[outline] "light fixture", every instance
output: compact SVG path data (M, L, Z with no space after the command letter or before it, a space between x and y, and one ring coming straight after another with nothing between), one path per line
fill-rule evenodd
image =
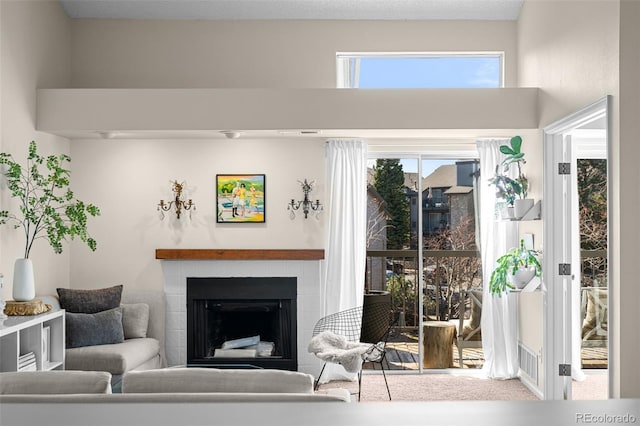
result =
M174 206L177 218L180 219L182 210L191 210L191 208L196 209L195 205L192 201L192 199L188 199L188 201L184 201L182 197L182 193L185 182L179 183L176 180L172 182L172 190L174 194L174 200L167 202L161 199L158 205L157 209L160 213L162 219L164 219L164 212L169 210Z
M312 211L314 211L317 219L323 208L323 207L319 200L312 201L309 197L309 195L313 188L314 181L309 182L305 178L303 182L297 181L301 184L304 195L303 200L299 201L292 199L288 205L288 209L290 212L290 217L292 220L296 217L295 212L301 208L305 219L308 218L308 214Z
M112 139L116 137L117 135L118 134L114 131L97 131L96 133L103 139Z
M231 139L236 139L240 136L240 132L228 130L224 130L226 131L220 131L226 138Z

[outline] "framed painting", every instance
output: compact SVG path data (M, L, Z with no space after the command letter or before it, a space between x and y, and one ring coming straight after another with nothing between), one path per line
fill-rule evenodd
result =
M216 189L217 223L265 223L265 174L216 174Z

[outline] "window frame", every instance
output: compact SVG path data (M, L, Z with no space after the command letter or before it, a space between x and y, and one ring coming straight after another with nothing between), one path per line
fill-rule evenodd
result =
M359 89L360 73L360 61L364 58L439 58L443 57L454 58L467 58L498 57L500 62L499 69L499 88L505 88L505 53L502 51L478 51L474 52L336 52L336 88Z

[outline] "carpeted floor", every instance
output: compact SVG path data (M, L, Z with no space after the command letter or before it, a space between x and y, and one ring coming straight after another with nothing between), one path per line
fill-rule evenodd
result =
M535 395L517 379L509 380L493 380L475 376L431 373L427 374L387 374L392 400L397 401L476 400L539 400ZM362 389L361 402L389 401L382 374L364 374L362 380ZM345 388L356 394L358 386L357 382L334 381L320 386L319 390L331 388Z
M538 400L535 395L517 379L509 380L496 380L488 379L475 375L461 375L431 373L422 375L414 374L387 374L392 401L478 400ZM607 400L607 391L608 377L606 369L597 371L586 371L586 380L581 382L572 381L572 400ZM361 402L388 401L384 380L382 374L364 374L362 381L362 391ZM357 382L335 381L320 386L319 390L333 388L345 388L355 394L357 390Z
M572 400L604 400L608 398L608 377L607 370L591 370L593 371L586 370L586 378L583 382L572 381Z

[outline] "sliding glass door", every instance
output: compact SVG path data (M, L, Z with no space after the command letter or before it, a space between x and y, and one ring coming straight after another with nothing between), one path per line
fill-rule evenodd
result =
M476 368L482 366L482 353L479 329L479 313L482 283L476 240L476 183L478 175L478 165L474 151L458 156L388 156L373 158L369 161L367 189L368 202L367 215L367 263L365 293L387 292L391 295L394 325L387 347L387 367L391 370L421 371L433 368ZM423 344L425 335L430 334L429 345Z

